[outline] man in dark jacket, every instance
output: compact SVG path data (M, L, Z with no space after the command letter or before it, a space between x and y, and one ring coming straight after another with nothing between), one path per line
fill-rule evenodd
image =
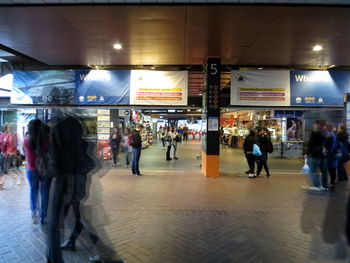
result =
M255 130L251 129L253 130L250 130L250 134L245 138L243 146L244 151L249 167L249 169L248 174L249 178L255 178L256 176L254 173L255 167L256 157L257 156L253 155L253 145L256 144L257 144L257 139Z
M325 132L322 130L325 126L325 122L322 120L317 120L314 124L313 130L311 133L310 138L306 146L306 152L307 162L309 166L310 170L310 180L313 185L306 188L312 190L319 191L324 190L328 188L328 176L327 167L326 150L325 145L326 139ZM320 170L322 177L322 185L320 182L320 177L317 170Z
M131 144L133 153L133 159L131 169L132 167L132 174L138 176L142 176L139 169L139 162L141 153L142 141L140 133L143 127L143 125L139 124L135 127L137 128L132 132Z

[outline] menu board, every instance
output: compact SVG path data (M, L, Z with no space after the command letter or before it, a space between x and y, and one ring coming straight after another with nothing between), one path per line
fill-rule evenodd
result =
M158 71L136 70L131 71L130 96L130 104L135 105L187 105L188 71Z
M98 149L97 154L98 158L103 159L107 159L111 158L111 148L109 144L110 134L110 111L108 110L98 110L97 113L97 127Z
M290 90L289 71L279 71L273 70L269 71L255 70L250 71L231 71L231 105L260 106L290 106Z

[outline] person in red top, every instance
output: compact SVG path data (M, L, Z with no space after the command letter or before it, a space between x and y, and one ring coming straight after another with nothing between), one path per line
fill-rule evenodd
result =
M28 133L24 140L24 150L27 162L26 172L30 187L30 208L31 208L33 224L38 224L40 219L41 224L44 225L46 221L48 205L50 187L51 183L51 178L42 176L39 173L36 166L37 152L42 153L48 151L49 136L49 127L37 119L29 121L28 128ZM38 205L38 201L39 187L40 189L40 196L41 204L39 209Z
M3 167L3 173L7 175L11 167L15 169L13 169L14 183L12 184L16 184L16 176L17 178L17 184L20 185L22 181L23 182L24 182L24 178L22 173L19 169L22 163L22 159L19 152L17 148L17 138L16 134L12 133L11 130L11 125L9 124L5 124L3 128L3 131L1 143L2 152L4 160Z

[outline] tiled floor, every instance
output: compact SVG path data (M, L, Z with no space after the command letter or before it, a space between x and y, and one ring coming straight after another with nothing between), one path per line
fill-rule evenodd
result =
M221 262L346 262L349 253L344 231L348 193L347 185L343 183L339 185L335 193L308 193L300 187L307 183L305 177L298 173L303 160L270 159L272 178L248 179L244 173L247 167L240 150L222 149L221 177L217 179L207 179L199 171L196 155L200 154L199 144L189 142L180 146L178 150L179 160L165 162L165 151L161 146L153 145L150 149L142 150L141 167L142 177L132 176L128 168L121 167L104 170L92 176L89 198L84 202L84 213L87 220L93 224L101 238L113 247L126 262L164 263ZM0 262L45 262L45 236L41 229L31 225L28 201L28 186L11 186L11 178L7 178L8 188L0 192ZM65 252L66 263L88 262L88 256L94 253L92 246L79 240L77 252ZM72 222L68 220L64 226L69 229Z

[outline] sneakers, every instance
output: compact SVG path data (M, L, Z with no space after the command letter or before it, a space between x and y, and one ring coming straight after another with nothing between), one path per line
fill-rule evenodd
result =
M307 190L316 191L320 191L327 190L325 188L321 187L307 186L303 186L302 188Z
M66 241L60 246L61 250L67 250L74 251L76 250L75 243L69 240Z
M249 173L248 177L251 178L255 178L257 176L255 174L251 173Z

